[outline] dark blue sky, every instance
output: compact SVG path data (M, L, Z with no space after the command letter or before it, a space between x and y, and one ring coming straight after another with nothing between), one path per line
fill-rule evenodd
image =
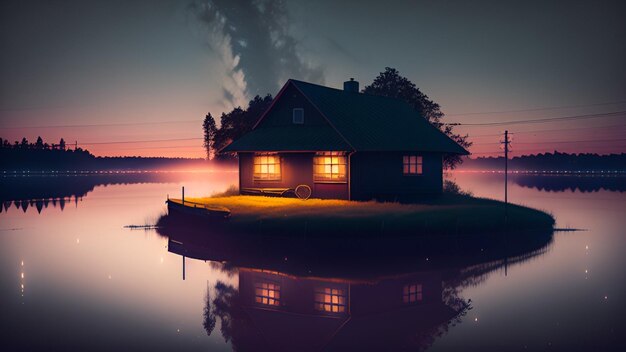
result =
M210 1L3 1L0 8L0 137L35 137L76 139L85 143L120 140L201 137L197 122L210 110L215 116L235 105L243 104L255 94L275 93L288 77L339 87L350 76L367 85L386 66L396 67L442 107L449 122L474 123L576 115L626 110L626 92L626 7L620 1L389 1L377 2L355 1ZM624 115L607 118L591 118L551 124L511 126L526 143L603 139L611 142L560 143L540 146L551 149L608 152L623 151L626 144L612 141L625 132ZM152 144L127 146L93 146L88 148L100 154L181 155L201 155L202 151L192 140L155 151ZM127 122L182 121L177 125L77 127L73 125ZM557 106L579 106L573 108L511 113L467 115L463 113L520 110ZM493 141L488 136L476 138L475 152L491 152ZM474 135L497 133L506 127L467 128L459 128ZM68 125L72 128L6 128L8 127ZM529 131L556 130L533 136Z

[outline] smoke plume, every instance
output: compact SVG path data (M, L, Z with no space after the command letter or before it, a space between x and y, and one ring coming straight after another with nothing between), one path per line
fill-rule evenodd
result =
M235 107L256 95L275 94L280 86L289 78L293 78L320 83L324 83L323 69L305 61L298 51L298 42L289 32L289 18L283 1L267 0L248 1L244 0L203 0L192 3L192 10L201 22L208 27L208 42L212 49L218 53L228 71L223 84L223 97Z

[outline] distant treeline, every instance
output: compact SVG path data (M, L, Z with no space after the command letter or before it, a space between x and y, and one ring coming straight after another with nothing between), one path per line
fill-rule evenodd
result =
M4 201L25 200L82 198L98 186L105 185L124 185L150 183L154 184L163 183L176 183L190 181L196 181L204 176L197 176L193 173L181 172L131 172L125 173L79 173L59 174L53 173L26 175L20 173L16 174L0 175L0 202Z
M43 171L55 170L59 171L72 170L149 170L178 167L207 166L204 159L152 157L96 157L87 150L78 147L72 148L67 147L65 142L62 138L58 144L45 143L39 136L35 143L29 143L25 137L20 142L16 141L12 143L0 137L0 170L7 171L12 171L16 170Z
M626 153L603 155L587 153L572 154L555 151L554 153L545 153L515 157L509 160L509 170L527 171L531 171L535 170L540 171L605 171L626 171ZM502 170L504 167L504 157L480 157L475 159L467 158L460 167L461 169L486 170Z

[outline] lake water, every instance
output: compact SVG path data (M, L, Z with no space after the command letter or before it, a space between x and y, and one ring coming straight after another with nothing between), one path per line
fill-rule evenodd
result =
M433 257L395 258L387 253L348 269L280 255L281 265L264 260L277 253L255 253L255 243L194 240L183 233L129 229L123 226L153 224L167 211L164 202L168 194L178 196L184 184L188 196L207 196L237 182L236 172L199 172L189 173L109 174L58 176L2 176L0 194L5 201L0 216L0 328L2 351L23 350L188 350L192 351L299 350L500 350L619 350L626 337L626 274L626 179L618 177L511 176L508 196L511 202L546 210L555 216L558 228L585 229L580 231L557 232L542 244L503 258L476 253L453 265ZM450 178L477 196L503 199L502 174L453 173Z

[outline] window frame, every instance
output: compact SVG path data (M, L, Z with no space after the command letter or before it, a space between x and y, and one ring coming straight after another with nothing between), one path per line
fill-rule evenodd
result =
M349 165L348 156L343 152L336 152L328 151L326 152L317 152L313 157L313 179L314 183L347 183L349 175ZM316 170L318 166L325 168L329 166L331 170L330 173L324 172L319 174ZM343 177L333 178L333 174L340 176L339 170L343 167L344 168ZM320 163L319 161L325 158L331 158L331 163L329 164L324 162ZM332 171L335 165L337 168L337 172ZM333 163L333 159L337 159L337 163Z
M424 289L423 284L419 283L408 283L403 286L402 291L402 300L403 304L408 304L406 305L414 304L418 304L424 301Z
M296 125L304 125L305 118L304 113L304 108L293 108L292 111L292 123ZM296 119L296 111L301 111L301 122L297 122Z
M402 157L402 172L403 176L424 176L424 159L423 155L419 154L404 154ZM415 166L415 172L410 172L411 166ZM411 162L411 158L416 158L414 163Z
M278 282L264 281L257 281L254 285L254 303L266 307L281 307L281 286ZM258 293L260 289L261 293Z
M253 170L252 175L255 182L259 181L274 182L282 180L282 159L280 155L276 153L257 153L253 155ZM264 165L269 169L270 165L272 165L275 169L278 165L278 172L269 173L269 170L265 173L261 172ZM271 157L275 158L276 162L272 163L267 162L265 163L261 162L257 162L258 158L264 158ZM259 164L261 169L257 174L256 167ZM268 176L262 176L266 174Z
M316 287L314 290L314 310L322 313L331 314L344 314L348 313L348 293L346 288L330 287ZM336 303L334 299L334 298L336 298Z

